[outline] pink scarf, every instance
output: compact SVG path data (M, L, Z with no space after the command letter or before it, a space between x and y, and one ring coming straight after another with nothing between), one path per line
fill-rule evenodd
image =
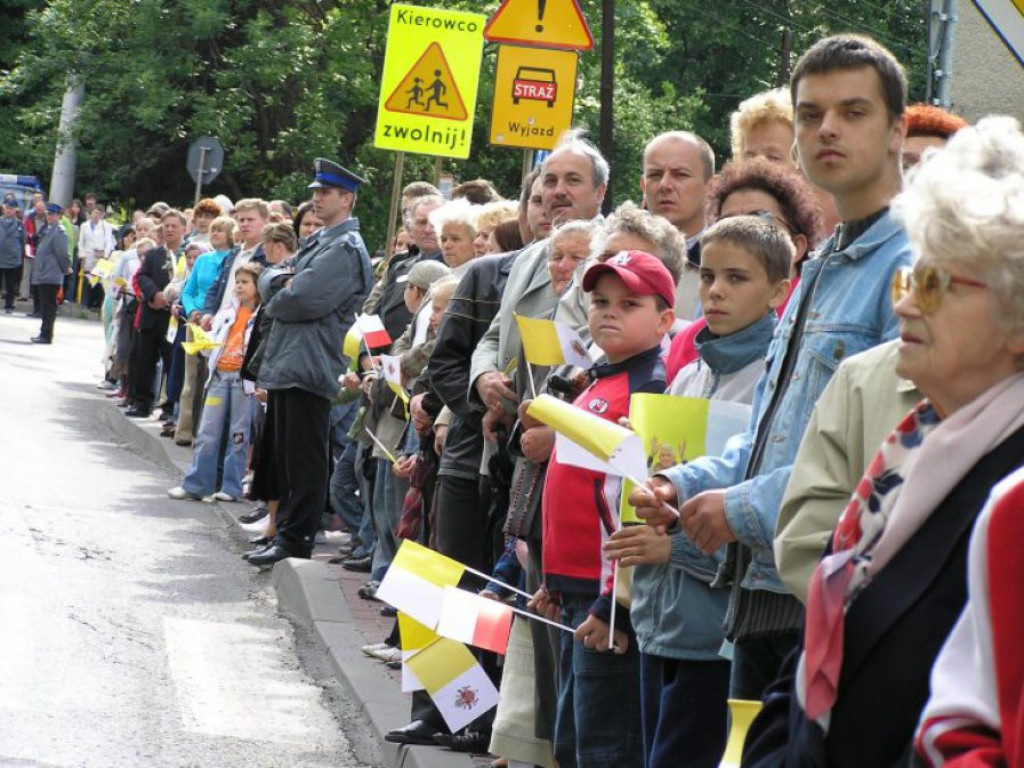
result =
M1003 380L941 422L929 402L920 403L887 438L869 466L833 532L832 553L821 560L812 577L808 599L804 649L797 671L797 697L808 718L817 722L827 733L830 713L837 697L843 654L843 618L853 600L887 564L975 464L1024 424L1024 375L1019 374Z

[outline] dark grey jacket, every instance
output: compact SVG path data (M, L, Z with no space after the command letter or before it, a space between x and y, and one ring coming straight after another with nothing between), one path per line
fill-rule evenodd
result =
M31 285L61 285L70 265L68 254L68 239L63 227L59 224L46 226L39 238L35 253L35 260L31 275Z
M367 251L358 230L358 219L350 218L338 225L321 231L310 239L291 260L281 267L269 269L260 276L260 296L270 297L264 313L272 322L266 340L258 375L259 386L268 389L299 388L332 400L338 394L340 377L344 369L342 350L344 338L372 285L372 271Z
M16 218L2 217L0 221L0 269L13 269L21 267L26 239L23 224Z

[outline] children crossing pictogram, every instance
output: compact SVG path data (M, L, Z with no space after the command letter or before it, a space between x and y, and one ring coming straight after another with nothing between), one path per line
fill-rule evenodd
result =
M468 114L448 62L439 43L432 42L400 82L385 104L388 111L454 120L465 120Z

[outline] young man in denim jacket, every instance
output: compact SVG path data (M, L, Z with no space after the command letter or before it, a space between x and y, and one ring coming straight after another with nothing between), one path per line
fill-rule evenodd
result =
M888 203L901 187L901 149L905 131L906 78L902 68L890 52L868 38L845 35L822 39L802 56L791 81L799 164L811 181L833 194L842 223L818 253L803 267L802 280L777 328L768 353L767 368L756 389L751 423L745 433L732 439L723 457L707 457L668 470L630 497L648 523L657 526L680 525L695 545L708 554L728 542L728 557L719 572L718 584L731 590L725 629L734 646L731 692L733 698L758 699L796 643L803 616L803 605L783 586L775 566L773 544L777 516L800 441L818 397L843 359L896 336L898 327L889 295L894 270L912 261L907 236L889 215ZM678 520L656 497L680 508Z

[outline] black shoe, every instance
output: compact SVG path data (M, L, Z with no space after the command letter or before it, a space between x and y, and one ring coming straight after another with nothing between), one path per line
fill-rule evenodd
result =
M173 421L173 410L164 409L160 411L159 417L159 421L164 422Z
M272 565L282 560L289 558L310 559L310 552L301 552L293 551L276 541L264 550L249 557L248 562L253 565L263 566L266 565Z
M398 613L398 609L393 606L389 605L384 605L380 610L380 615L384 617L396 617Z
M367 556L363 558L348 559L342 564L344 569L351 571L369 573L372 568L372 556Z
M385 741L401 744L424 745L433 745L437 743L433 738L441 732L423 720L415 720L406 726L389 731L385 736Z
M268 507L257 507L252 511L239 517L238 521L243 524L249 525L257 522L265 518L268 514Z
M484 754L488 752L491 734L473 730L465 730L454 734L437 733L433 738L435 743L457 752Z
M124 415L129 418L148 418L151 414L151 410L146 408L141 408L137 406L131 406L125 411Z
M249 539L249 543L254 546L261 547L265 547L269 545L273 539L273 537L263 536L259 536L257 537L253 537Z
M248 561L255 555L262 554L268 550L271 546L271 542L269 541L261 545L256 545L254 549L249 550L241 555L242 559Z
M31 343L36 344L45 344L47 345L52 344L52 340L41 336L31 337Z
M397 660L395 661L389 661L385 662L385 666L389 669L394 670L401 670L402 666L401 660Z

